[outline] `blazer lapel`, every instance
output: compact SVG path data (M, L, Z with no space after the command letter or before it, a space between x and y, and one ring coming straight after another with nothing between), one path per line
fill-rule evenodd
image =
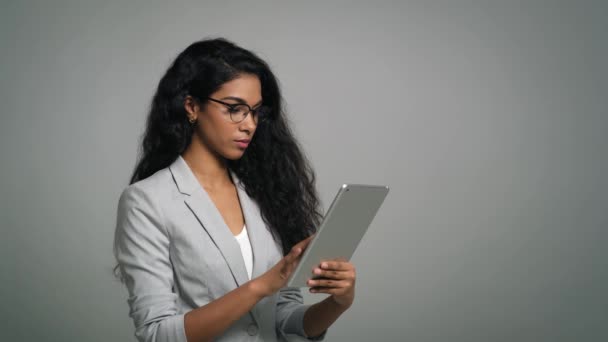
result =
M266 271L264 262L268 257L266 253L268 246L264 246L268 241L266 237L268 237L266 225L261 216L261 212L257 204L249 196L246 192L245 188L234 172L230 171L233 180L236 186L240 204L243 212L252 249L253 261L252 278L258 277Z
M190 208L221 253L230 269L230 270L238 287L248 281L248 277L240 247L237 241L226 224L219 211L204 189L200 184L183 158L179 155L177 160L169 166L174 179L180 192L188 196L185 200L186 205Z
M230 174L236 187L239 200L245 221L250 242L252 249L253 260L252 275L252 279L261 275L266 271L264 262L268 257L266 253L264 233L265 233L266 227L261 217L261 213L258 206L247 194L244 186L234 172L230 171ZM260 312L259 305L256 305L252 310L252 315L257 318L263 315L263 312Z

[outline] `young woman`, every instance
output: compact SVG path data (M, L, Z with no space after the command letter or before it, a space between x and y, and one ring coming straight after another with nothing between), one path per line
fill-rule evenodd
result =
M308 282L311 292L330 294L324 300L313 305L304 305L299 288L284 287L321 219L314 182L314 174L287 124L278 83L267 64L253 53L225 39L219 38L195 42L180 53L161 79L151 105L140 159L133 173L130 184L122 193L118 204L114 251L118 263L115 270L128 289L129 314L135 324L135 336L141 341L267 341L286 340L295 334L312 340L322 340L329 326L354 303L355 269L351 263L338 260L326 260L310 272L323 278Z

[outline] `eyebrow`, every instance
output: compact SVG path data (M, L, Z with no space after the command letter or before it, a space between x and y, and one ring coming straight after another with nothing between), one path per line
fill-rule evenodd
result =
M228 96L221 99L222 100L232 100L236 101L241 104L247 104L245 100L241 98L232 96ZM258 103L250 107L254 108L262 104L263 100L260 100Z

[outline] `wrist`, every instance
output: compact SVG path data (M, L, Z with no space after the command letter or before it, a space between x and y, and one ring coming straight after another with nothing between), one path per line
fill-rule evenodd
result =
M263 285L265 284L259 279L261 278L255 278L246 283L246 285L249 291L254 294L254 296L259 299L258 300L263 298L269 295L268 292L267 287Z
M332 304L340 310L342 311L346 311L347 310L352 306L353 302L352 300L348 300L338 299L334 296L333 295L328 297L328 298Z

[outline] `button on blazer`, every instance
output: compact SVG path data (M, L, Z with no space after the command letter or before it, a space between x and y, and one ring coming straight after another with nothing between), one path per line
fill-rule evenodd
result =
M138 341L186 342L184 323L185 313L215 300L249 280L239 245L223 219L220 213L183 158L179 156L171 165L144 179L130 185L123 190L118 201L117 218L114 243L114 252L125 280L128 295L129 315L133 321ZM265 341L322 340L326 332L316 338L307 338L303 328L303 316L309 305L305 305L299 288L286 287L273 295L264 298L218 337L216 341ZM262 218L257 203L247 195L243 185L231 170L230 175L235 185L250 239L253 257L252 278L258 277L278 262L282 257L281 245L274 239Z

